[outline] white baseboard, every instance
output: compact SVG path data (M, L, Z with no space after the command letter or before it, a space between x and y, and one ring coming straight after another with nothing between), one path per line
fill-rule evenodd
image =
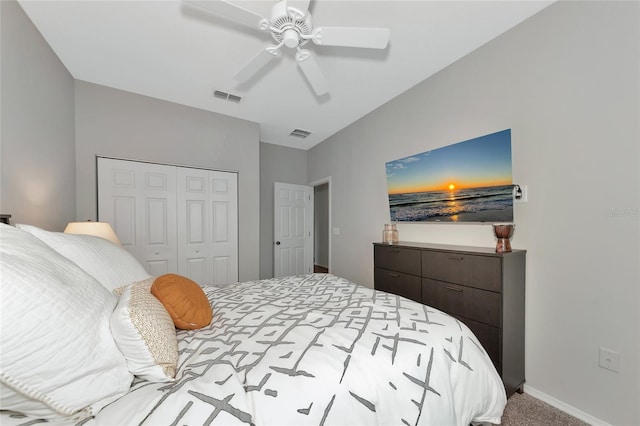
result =
M524 387L524 392L544 402L569 414L593 426L613 426L601 420L572 406L565 403L540 391L525 384Z

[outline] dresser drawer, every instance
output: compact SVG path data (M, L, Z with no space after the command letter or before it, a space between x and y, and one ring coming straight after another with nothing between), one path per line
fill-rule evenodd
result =
M423 278L422 281L422 303L423 303L456 316L461 316L496 327L500 327L502 299L500 293L439 281Z
M500 257L481 256L462 253L456 253L432 251L424 251L422 254L422 277L486 289L493 291L501 291L502 272L501 261Z
M374 263L376 267L397 271L419 276L421 273L421 252L418 250L398 247L396 246L374 246Z
M456 317L460 320L473 332L491 359L499 374L502 375L502 359L500 345L500 333L499 329L464 317Z
M374 268L374 283L375 289L405 297L414 301L421 303L422 296L421 279L420 277L399 272L378 268Z

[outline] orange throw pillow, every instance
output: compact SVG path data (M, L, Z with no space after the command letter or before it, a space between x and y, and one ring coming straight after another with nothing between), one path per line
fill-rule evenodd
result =
M186 277L175 274L166 274L160 276L155 279L151 288L151 292L164 306L173 320L176 327L182 329L196 329L209 325L212 319L212 309L206 295L201 287L195 282Z

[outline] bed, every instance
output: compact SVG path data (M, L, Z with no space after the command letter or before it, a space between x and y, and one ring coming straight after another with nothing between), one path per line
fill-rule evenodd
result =
M506 401L504 386L492 363L473 333L460 321L436 309L391 294L376 291L330 274L315 274L245 282L222 287L200 286L211 312L210 324L194 329L176 329L171 324L176 350L174 360L154 358L141 367L126 357L144 360L140 353L121 348L122 335L114 325L116 313L131 312L131 307L118 310L125 300L134 299L134 287L146 298L156 277L149 277L124 249L93 237L51 233L37 228L0 225L2 304L1 425L31 425L43 420L52 424L117 425L377 425L468 425L472 423L499 423ZM105 354L104 366L96 369L94 358ZM91 329L67 330L68 324L80 324ZM76 291L82 301L71 306ZM42 354L28 360L36 347ZM78 344L85 337L93 340ZM48 339L47 344L33 344Z

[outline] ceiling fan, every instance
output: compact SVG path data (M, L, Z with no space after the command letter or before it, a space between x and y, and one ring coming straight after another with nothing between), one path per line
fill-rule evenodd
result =
M268 46L251 59L233 78L240 82L245 82L271 61L279 56L282 47L296 49L295 60L317 96L328 93L328 85L318 65L310 51L302 48L310 39L315 45L381 49L387 48L390 33L388 28L344 27L313 27L311 16L308 11L310 0L281 0L272 7L270 18L266 18L250 10L226 0L184 0L187 4L192 5L255 29L270 32L277 44Z

